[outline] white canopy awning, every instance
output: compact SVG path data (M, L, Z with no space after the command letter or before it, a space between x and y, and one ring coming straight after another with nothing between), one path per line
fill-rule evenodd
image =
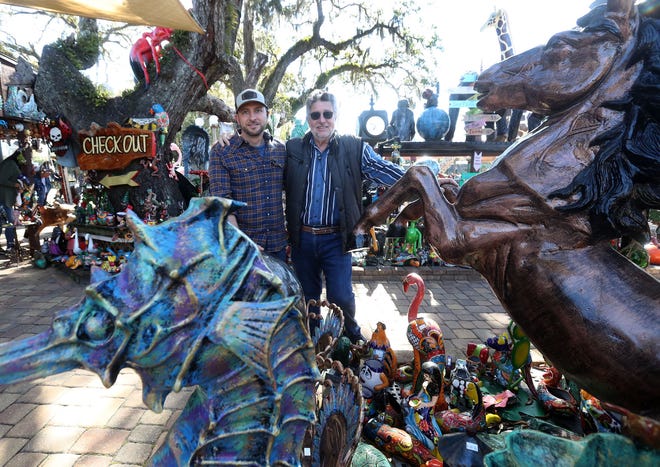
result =
M201 34L206 33L203 29L178 0L44 0L0 0L0 3L37 9L58 13L136 24L167 27L173 29L197 32Z

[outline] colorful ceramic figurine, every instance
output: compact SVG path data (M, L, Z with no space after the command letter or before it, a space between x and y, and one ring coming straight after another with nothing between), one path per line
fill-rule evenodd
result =
M469 395L466 393L466 389L469 383L475 382L468 369L466 360L461 359L457 359L454 367L451 372L450 381L450 385L449 404L452 408L462 412L470 410L474 405L474 401L470 399Z
M422 373L423 381L421 390L408 400L408 405L405 418L406 426L406 430L413 436L422 442L428 449L436 454L440 458L437 448L438 438L441 436L442 432L435 418L435 407L443 391L443 377L440 368L434 363L429 361L422 364Z
M473 382L468 382L464 388L464 396L471 400L473 407L471 411L461 412L454 410L444 410L438 414L437 419L443 433L458 431L464 431L470 434L473 434L486 428L486 415L481 391L477 383Z
M421 372L422 362L433 361L444 373L445 363L445 350L442 332L438 324L430 319L416 317L424 295L425 288L423 279L417 273L409 273L403 281L404 292L407 292L410 285L417 285L417 292L408 310L408 319L407 338L413 348L414 357L413 366L413 380L412 393L418 393L421 389L423 378ZM443 393L438 400L437 410L442 410L446 408L446 404Z
M365 425L363 432L363 436L370 442L388 455L392 456L405 461L410 465L416 467L426 466L431 467L440 467L443 465L431 451L425 447L423 443L413 437L405 431L382 423L374 419L370 419Z
M376 394L389 386L389 380L385 372L385 368L383 362L380 360L371 358L364 361L361 366L359 374L363 397L368 400L373 399Z
M405 237L405 249L409 254L416 255L417 251L422 248L422 235L420 231L416 226L417 222L413 220L409 222Z
M517 391L521 382L524 380L533 396L537 398L536 388L532 381L530 372L531 366L531 343L520 327L511 320L508 326L508 336L502 335L497 340L493 339L487 339L486 344L497 350L491 356L492 364L491 373L494 381L506 389Z
M543 375L543 379L536 387L537 395L539 402L543 405L545 409L554 414L566 416L575 416L578 412L578 403L569 391L560 387L559 386L562 376L560 372L554 367L550 367Z
M386 375L390 381L394 381L397 371L397 360L396 355L390 344L390 342L386 334L386 325L381 322L377 322L376 329L372 334L371 338L367 343L367 349L372 357L383 362Z

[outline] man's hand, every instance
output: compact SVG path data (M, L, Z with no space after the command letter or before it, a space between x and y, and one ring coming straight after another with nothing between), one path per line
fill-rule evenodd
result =
M228 145L229 145L229 141L230 137L225 134L221 134L219 138L215 143L221 147L224 147Z

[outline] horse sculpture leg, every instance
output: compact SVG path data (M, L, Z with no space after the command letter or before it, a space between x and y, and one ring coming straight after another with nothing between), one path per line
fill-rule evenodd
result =
M383 224L389 215L404 203L411 202L397 218L396 223L405 224L409 220L414 220L430 214L434 220L426 219L425 227L427 236L431 235L435 238L439 238L444 250L449 248L456 239L457 215L453 205L448 201L447 196L453 197L453 192L448 193L440 184L429 168L425 166L414 166L409 169L399 181L379 197L377 201L365 208L364 214L354 229L355 235L363 235L368 233L371 227ZM434 213L430 213L426 207L432 205L438 210ZM446 188L453 188L453 185L447 184Z

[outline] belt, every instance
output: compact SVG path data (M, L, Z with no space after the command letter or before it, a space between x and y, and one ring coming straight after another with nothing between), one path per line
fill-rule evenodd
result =
M311 233L315 235L320 235L336 233L340 232L340 226L328 226L314 227L305 225L301 225L301 231Z

